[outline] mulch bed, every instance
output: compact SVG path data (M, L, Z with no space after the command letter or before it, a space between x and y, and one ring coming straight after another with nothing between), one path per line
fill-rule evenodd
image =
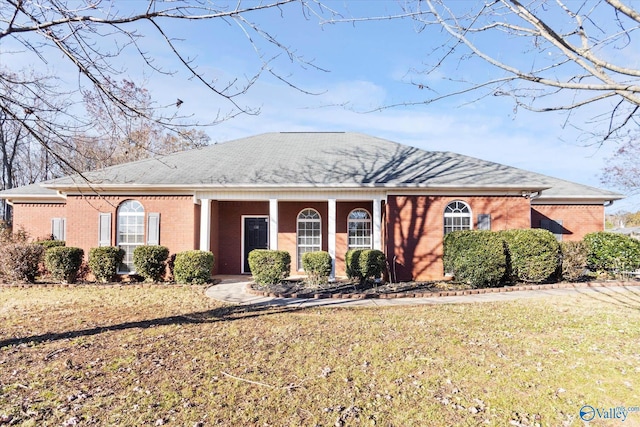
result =
M310 298L319 299L330 298L339 299L398 298L424 298L481 294L533 290L626 286L640 286L640 280L631 281L591 282L567 282L544 284L517 284L494 288L474 289L466 285L444 282L410 282L381 284L377 286L370 285L362 287L352 283L342 282L311 288L302 281L285 281L279 284L264 287L254 283L247 285L247 291L252 295L269 297L286 298Z

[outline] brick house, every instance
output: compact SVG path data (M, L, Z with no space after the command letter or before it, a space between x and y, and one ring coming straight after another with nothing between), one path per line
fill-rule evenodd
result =
M254 248L286 249L292 256L292 275L301 269L301 253L322 249L332 254L336 276L345 275L344 256L349 248L373 248L385 251L393 280L436 279L443 277L442 248L444 234L458 229L480 229L547 228L563 240L579 240L588 232L604 230L604 207L623 195L449 152L431 152L358 133L268 133L161 157L129 163L87 173L84 178L71 176L1 192L0 196L13 205L14 227L25 229L33 237L52 235L88 252L90 248L103 245L119 245L127 254L121 273L132 272L132 250L140 244L163 244L173 253L191 249L203 249L215 253L215 274L248 274L247 254Z

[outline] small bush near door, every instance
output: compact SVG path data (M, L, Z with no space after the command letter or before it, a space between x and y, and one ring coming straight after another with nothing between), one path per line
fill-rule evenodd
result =
M162 280L166 270L166 262L169 255L169 250L166 246L152 245L144 245L135 248L133 254L133 260L136 271L136 273L143 277L147 281L154 281L156 282Z
M384 253L379 250L356 249L354 250L349 250L345 256L346 272L349 279L357 279L361 284L365 282L370 278L380 278L385 270L386 268L386 259Z
M118 266L121 264L125 254L124 250L117 247L105 246L90 249L88 262L90 270L98 281L105 283L112 281L118 270Z
M75 283L83 260L84 252L81 248L61 246L54 246L46 250L44 259L46 268L56 280L59 280L65 283Z
M211 278L211 274L215 261L213 253L207 251L195 250L190 250L176 254L173 269L174 278L177 283L186 284L203 284L209 282Z
M249 252L248 260L252 275L257 284L264 286L277 283L289 276L291 263L291 257L289 253L285 251L275 250L257 249Z
M332 270L332 260L330 254L324 251L305 252L302 256L302 263L304 271L307 275L307 281L309 285L316 286L327 282Z

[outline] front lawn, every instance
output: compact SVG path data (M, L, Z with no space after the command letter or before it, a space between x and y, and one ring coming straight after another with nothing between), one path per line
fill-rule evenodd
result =
M523 425L583 425L578 413L583 405L604 408L640 405L640 288L621 294L589 294L497 303L355 309L325 308L296 309L225 306L207 299L199 288L172 286L75 287L71 288L0 288L0 425L39 425L298 426ZM640 425L640 413L629 413L625 425ZM590 425L607 425L595 419ZM621 425L620 419L608 425Z

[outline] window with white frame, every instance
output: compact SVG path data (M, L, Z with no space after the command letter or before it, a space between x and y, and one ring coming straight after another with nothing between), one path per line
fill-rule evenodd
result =
M348 249L371 249L372 245L372 224L371 215L365 209L355 209L348 215Z
M144 244L144 208L137 200L128 200L119 205L117 214L118 246L125 251L125 256L122 263L119 268L119 273L135 273L133 261L133 252L135 248Z
M444 212L444 236L453 231L466 230L470 230L472 227L471 221L472 215L469 205L461 201L454 201L447 205Z
M313 209L305 209L299 213L297 220L297 260L298 270L302 270L302 255L307 252L320 251L322 246L321 237L321 219L319 213Z

